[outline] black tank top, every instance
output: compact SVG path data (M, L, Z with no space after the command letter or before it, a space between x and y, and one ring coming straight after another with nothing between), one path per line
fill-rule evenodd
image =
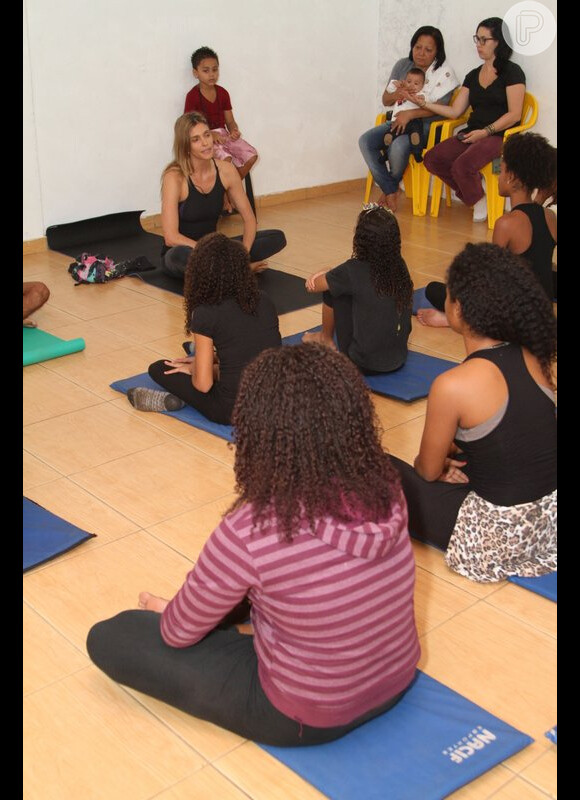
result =
M189 192L187 198L178 204L179 230L181 234L197 241L201 237L217 229L217 223L223 208L224 189L215 160L212 159L216 172L216 178L213 188L206 194L198 191L189 176L187 181ZM163 256L170 247L163 245L161 255Z
M526 203L515 206L513 210L520 210L529 218L532 228L532 241L530 247L520 256L526 259L531 266L534 273L537 277L549 298L551 302L554 295L552 273L552 263L553 253L556 243L552 236L545 218L545 209L537 203Z
M526 366L521 349L518 345L507 344L498 347L476 351L464 359L483 358L492 362L499 368L506 381L508 389L508 403L504 417L496 428L482 438L469 442L456 439L455 443L465 453L471 488L482 498L497 505L510 506L534 501L552 492L556 487L556 416L554 403L532 378Z

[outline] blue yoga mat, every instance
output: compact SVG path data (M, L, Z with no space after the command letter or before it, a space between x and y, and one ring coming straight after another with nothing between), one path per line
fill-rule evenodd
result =
M24 572L70 550L85 541L96 536L81 529L55 515L27 498L23 497L23 568Z
M451 368L456 367L457 363L416 352L409 351L405 364L399 369L393 372L363 377L372 392L406 401L412 401L427 396L433 381L436 377ZM295 345L301 343L304 331L284 338L281 342L285 345ZM321 330L321 325L308 331L313 332Z
M508 580L529 590L553 601L557 603L557 572L553 572L537 577L527 577L511 576Z
M549 739L555 744L557 744L557 725L556 725L544 734Z
M416 316L418 309L423 308L435 308L426 297L425 292L425 287L422 287L413 291L413 297L412 314Z
M182 409L174 412L163 411L162 413L176 418L192 426L213 434L229 441L233 441L232 426L219 424L209 420L198 411L188 405ZM162 388L151 379L148 373L142 373L110 384L111 388L122 393L126 394L130 388L141 387L149 388L158 390Z
M25 366L59 357L76 352L81 351L85 349L85 343L84 339L80 338L69 340L64 340L37 328L23 327L23 366Z
M393 709L329 744L298 748L262 747L333 800L440 800L524 748L534 740L529 737L419 670L415 682L404 697Z

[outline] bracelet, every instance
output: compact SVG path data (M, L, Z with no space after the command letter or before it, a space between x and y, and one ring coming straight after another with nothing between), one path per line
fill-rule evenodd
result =
M493 124L490 124L484 127L489 137L495 133L495 128Z

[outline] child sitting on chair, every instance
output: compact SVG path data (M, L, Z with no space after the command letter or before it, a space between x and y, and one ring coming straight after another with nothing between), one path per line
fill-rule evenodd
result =
M219 63L217 54L211 48L203 46L192 53L191 59L193 74L199 83L186 94L184 113L194 111L201 112L207 118L214 142L214 154L215 158L232 162L243 180L258 158L257 150L243 139L233 115L229 93L216 83L219 77ZM224 212L234 213L226 192L224 199Z
M419 164L422 160L422 152L424 148L423 135L423 119L411 119L404 129L389 130L384 137L385 148L380 151L379 161L386 164L389 169L388 150L394 139L403 134L408 134L411 146L411 152ZM425 74L420 68L412 67L407 73L403 81L392 80L386 87L386 92L394 92L399 88L405 89L412 95L417 97L417 101L422 101L425 97L420 94L425 82ZM390 121L391 129L400 111L416 110L419 106L419 102L415 103L409 100L401 101L396 104Z

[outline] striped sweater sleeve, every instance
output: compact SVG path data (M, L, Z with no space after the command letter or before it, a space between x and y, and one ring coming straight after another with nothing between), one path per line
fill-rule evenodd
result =
M187 647L199 641L219 623L247 594L250 587L257 584L257 576L251 557L243 544L228 524L227 519L223 519L207 541L194 568L189 572L182 587L169 603L161 617L161 635L166 644L178 648Z

